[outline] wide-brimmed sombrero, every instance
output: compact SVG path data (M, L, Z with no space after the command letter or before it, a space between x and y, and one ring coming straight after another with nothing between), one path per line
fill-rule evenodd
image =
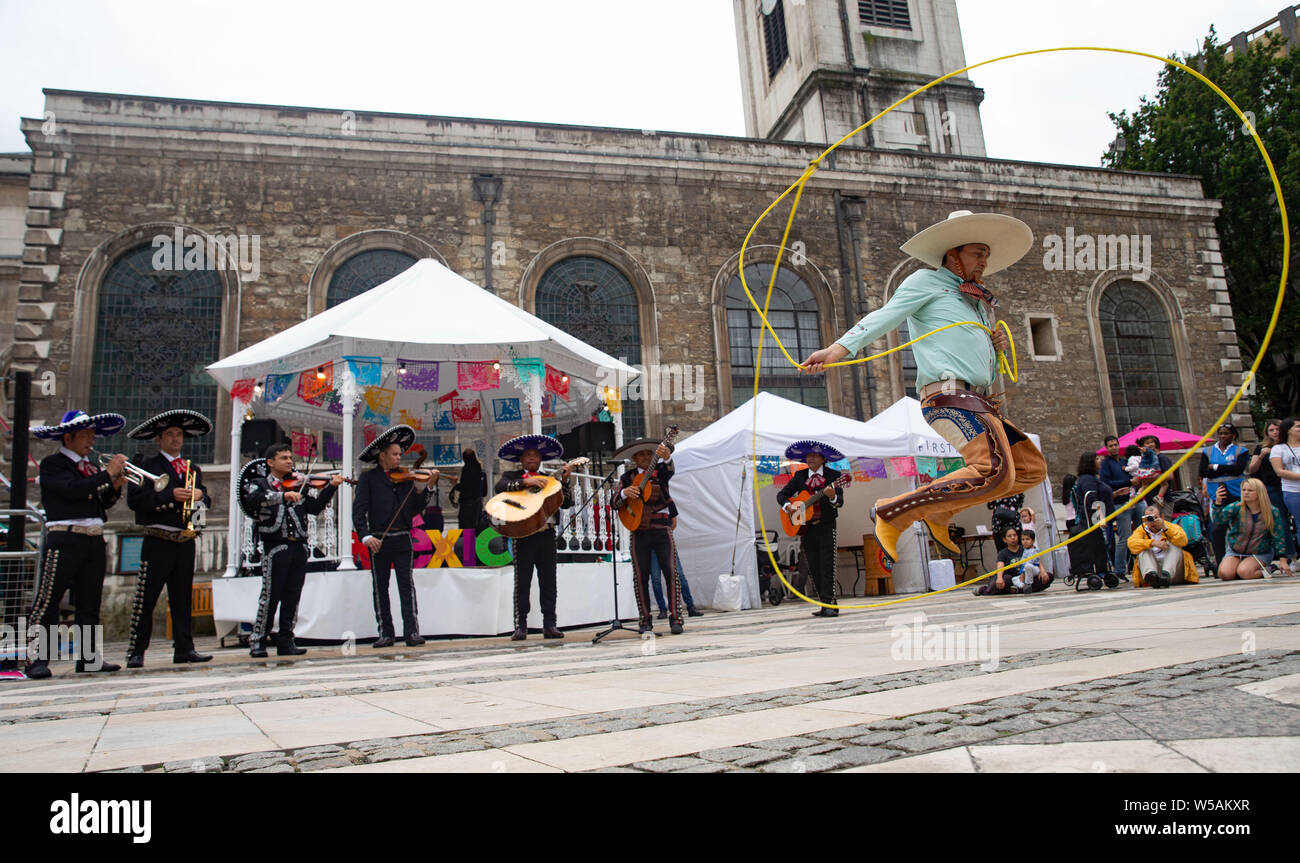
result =
M658 439L648 438L643 438L625 445L613 454L613 459L632 459L637 452L645 451L656 452L659 445L664 442ZM674 451L674 446L671 442L667 444L670 453Z
M128 437L137 440L148 440L152 439L170 427L180 427L186 437L199 437L210 433L212 425L209 419L194 411L182 409L163 412L139 425L127 433Z
M846 458L839 450L827 444L813 440L801 440L790 445L785 452L785 458L804 462L806 456L810 454L818 454L823 456L827 462L839 461Z
M504 443L498 451L498 457L503 460L514 462L519 462L523 452L529 449L534 449L538 450L543 460L558 459L563 456L563 447L557 439L548 435L531 434L516 437Z
M903 252L935 268L942 267L947 250L969 243L981 243L989 246L990 254L983 275L987 276L1011 266L1027 254L1033 244L1033 234L1026 223L1013 217L994 213L975 213L965 210L951 212L948 218L919 232L900 247Z
M403 453L410 449L415 440L416 434L414 429L408 425L400 424L388 429L378 436L362 450L358 457L361 462L372 463L377 461L379 452L394 443L398 443Z
M90 416L83 411L73 410L64 414L60 423L52 426L35 426L30 428L31 435L41 440L59 440L63 434L72 433L92 427L97 435L112 435L124 428L126 421L124 417L115 413L107 413Z
M237 496L240 508L247 516L255 520L260 517L260 512L249 505L244 494L246 482L255 477L266 477L269 473L269 467L266 458L256 458L245 465L240 471L237 483Z

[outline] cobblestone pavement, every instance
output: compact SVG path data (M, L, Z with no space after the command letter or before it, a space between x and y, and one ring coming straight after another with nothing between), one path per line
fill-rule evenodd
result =
M171 772L457 771L738 772L1084 770L1300 770L1300 579L1249 584L1208 583L1183 589L1075 594L1063 589L1025 598L987 599L947 595L894 607L844 612L838 619L812 620L802 604L690 620L686 634L643 641L622 635L592 646L588 631L573 631L562 643L489 639L438 641L419 649L317 648L297 661L253 661L242 651L226 651L207 667L158 667L86 678L58 668L53 681L0 683L0 770Z

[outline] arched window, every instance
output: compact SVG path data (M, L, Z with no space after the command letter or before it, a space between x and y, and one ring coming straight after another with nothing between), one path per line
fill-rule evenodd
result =
M817 302L809 286L790 270L782 267L778 273L767 314L768 319L791 355L799 360L821 347ZM749 399L752 395L756 357L762 321L746 295L738 274L732 278L727 291L726 309L730 351L733 408ZM759 386L761 390L814 407L827 409L828 401L824 376L803 375L789 363L769 334L764 338ZM751 292L761 304L773 269L771 264L752 264L745 267L745 278Z
M1180 429L1186 428L1187 419L1169 322L1160 301L1152 290L1125 279L1107 287L1100 299L1099 316L1109 380L1117 427L1123 431L1144 422Z
M632 365L641 364L641 350L639 308L635 289L621 271L605 260L591 256L574 256L560 261L549 268L538 283L535 304L538 317L614 357ZM625 439L639 437L645 434L645 405L641 400L625 400L623 404L623 423Z
M354 255L338 268L331 277L326 299L326 308L331 308L357 296L406 270L416 262L417 258L404 252L387 249L374 249Z
M154 415L170 409L191 409L213 418L216 405L216 384L203 369L220 355L223 284L216 269L166 270L154 269L155 249L145 244L121 255L107 270L99 292L89 413L110 412L122 414L128 420L125 431L95 444L100 453L125 452L129 457L142 448L139 442L129 440L124 432ZM187 441L185 453L196 461L212 463L215 434Z

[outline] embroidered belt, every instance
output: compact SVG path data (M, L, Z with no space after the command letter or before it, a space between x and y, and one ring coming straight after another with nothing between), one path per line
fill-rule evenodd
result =
M194 539L195 533L183 530L169 531L160 528L146 527L143 530L144 535L150 537L177 543L189 542Z
M966 381L958 380L944 380L932 382L924 386L920 392L920 398L924 399L931 395L958 392L971 392L983 396L987 396L989 388L973 386Z
M47 532L68 532L90 536L103 536L103 526L63 525L55 525L47 527Z
M1000 406L998 402L975 391L958 390L956 391L947 391L928 396L923 399L922 408L941 407L947 407L982 414L989 414L1000 417Z

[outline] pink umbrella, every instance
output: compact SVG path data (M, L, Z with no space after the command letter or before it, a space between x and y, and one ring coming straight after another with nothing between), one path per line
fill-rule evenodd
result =
M1120 448L1138 444L1139 440L1153 434L1158 438L1161 451L1170 450L1184 450L1196 445L1200 439L1198 435L1168 428L1145 422L1138 425L1135 429L1119 438ZM1105 447L1097 450L1098 455L1106 452Z

